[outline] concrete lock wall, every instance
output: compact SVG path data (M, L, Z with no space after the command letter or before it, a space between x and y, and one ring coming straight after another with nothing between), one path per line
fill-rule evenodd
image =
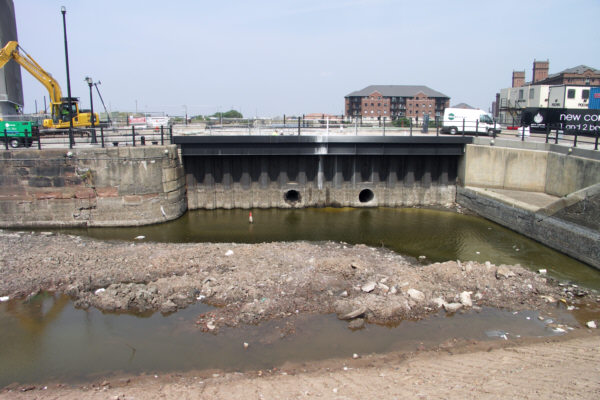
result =
M544 150L484 145L467 145L458 167L458 180L461 185L468 186L542 192L561 197L590 186L600 182L600 160Z
M543 192L545 187L548 158L548 152L540 151L490 146L466 145L465 154L461 161L458 174L460 183L465 186L472 186Z
M488 145L467 145L465 154L459 165L457 195L457 202L484 217L501 224L597 268L600 268L600 235L597 222L600 218L600 161L593 152L578 151L579 155L575 152L542 144L539 149L494 146ZM543 208L508 199L485 189L496 188L547 193L560 198ZM513 142L509 146L517 146Z
M600 182L600 161L581 157L554 153L548 153L548 163L546 177L545 193L561 197L585 188L589 187Z
M185 182L182 164L175 146L149 146L97 149L47 150L21 150L1 153L0 164L2 171L0 178L0 227L45 226L121 226L150 224L174 219L186 212Z
M342 206L363 207L386 206L445 205L455 202L456 186L456 173L458 157L451 156L238 156L207 156L184 158L188 194L188 209L241 208L283 208L321 206Z

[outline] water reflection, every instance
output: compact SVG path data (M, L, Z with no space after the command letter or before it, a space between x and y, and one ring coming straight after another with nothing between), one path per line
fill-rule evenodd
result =
M347 357L356 352L362 354L395 351L412 351L419 345L434 346L452 337L477 340L499 340L485 332L504 331L509 337L528 336L545 336L555 334L544 323L538 320L535 312L513 313L487 308L478 313L473 312L451 316L441 313L420 321L404 321L393 326L368 325L359 331L348 330L346 323L337 319L334 315L301 315L233 329L225 328L217 335L201 332L194 324L195 316L210 309L201 303L166 317L158 313L142 318L133 315L103 313L95 309L78 310L63 296L46 296L41 302L48 312L40 313L39 304L12 301L8 304L0 304L0 334L4 341L0 349L0 387L13 382L27 383L54 380L73 382L101 378L117 373L158 373L217 368L232 371L273 368L287 362L301 362L336 357ZM251 343L247 350L243 349L243 342ZM570 324L576 324L575 320L567 315ZM287 327L291 322L293 329Z

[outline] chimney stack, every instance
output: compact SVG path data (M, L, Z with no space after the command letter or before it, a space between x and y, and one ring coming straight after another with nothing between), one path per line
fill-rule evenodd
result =
M534 60L533 67L533 78L532 83L536 83L545 79L548 77L549 64L549 60L544 61L540 61Z
M525 82L525 71L513 71L512 80L512 87L514 88L523 86Z

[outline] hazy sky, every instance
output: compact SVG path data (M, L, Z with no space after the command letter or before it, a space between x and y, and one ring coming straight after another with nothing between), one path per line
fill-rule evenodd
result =
M19 41L23 48L60 82L66 96L67 92L61 7L66 5L72 94L81 98L82 107L89 108L89 90L83 78L87 75L102 82L100 89L107 106L116 111L165 112L172 115L208 114L233 108L248 116L296 115L320 112L338 114L343 112L345 95L373 84L424 85L450 96L452 105L463 102L488 110L499 89L511 86L512 70L525 70L530 81L533 59L550 60L550 74L582 64L600 69L600 32L597 21L600 11L600 0L489 1L453 0L308 0L296 1L278 0L234 1L150 0L14 0ZM43 109L45 89L26 72L22 71L26 113L35 111L34 101ZM102 107L95 94L94 107Z

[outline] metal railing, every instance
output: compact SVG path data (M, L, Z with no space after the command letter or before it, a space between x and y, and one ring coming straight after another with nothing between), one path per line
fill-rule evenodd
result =
M138 146L171 144L173 133L172 127L163 127L142 129L132 126L127 128L103 127L92 129L73 129L70 136L68 130L60 131L55 130L51 131L37 130L33 132L25 131L23 133L9 132L5 129L0 135L0 139L4 142L5 151L11 149L36 147L40 150L49 148L100 147Z
M424 126L423 121L417 123L408 118L390 123L385 119L363 123L358 120L350 121L339 118L331 120L313 120L298 118L286 118L285 120L267 119L245 119L210 121L197 124L182 124L152 128L136 126L122 127L101 127L94 129L73 129L72 139L69 137L68 130L47 132L43 130L18 134L0 130L0 141L3 141L5 150L22 147L33 147L40 150L50 148L142 146L171 144L173 135L381 135L386 136L441 135L448 134L498 137L524 141L533 141L566 145L570 147L585 147L599 150L600 129L586 132L555 126L549 126L544 130L529 129L528 127L504 126L496 123L492 125L480 125L479 121L471 122L463 120L444 121L440 119L432 119ZM457 129L451 131L450 126Z

